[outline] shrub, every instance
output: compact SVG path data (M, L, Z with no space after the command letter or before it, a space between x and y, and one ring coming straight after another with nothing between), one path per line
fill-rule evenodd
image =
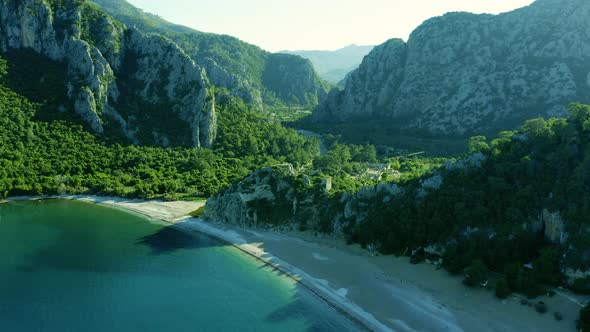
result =
M583 332L590 332L590 305L587 305L585 308L581 309L580 313L580 317L578 321L577 322L577 327L578 331Z
M488 275L488 269L484 263L480 260L475 260L472 264L470 268L466 271L465 278L463 281L464 284L471 287L477 286L486 280Z
M501 279L496 282L495 291L496 296L501 299L506 299L511 293L508 283L505 279Z

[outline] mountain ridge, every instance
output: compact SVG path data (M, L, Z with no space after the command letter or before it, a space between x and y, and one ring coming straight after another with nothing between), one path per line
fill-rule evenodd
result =
M364 60L360 67L352 72L343 91L333 90L312 116L312 120L319 123L334 123L346 121L381 118L406 130L424 130L431 134L464 136L482 133L487 134L514 127L525 119L540 116L565 116L567 103L575 101L590 102L590 57L590 24L584 19L590 12L590 3L576 0L563 1L543 0L513 11L497 15L455 12L429 19L412 32L408 41L391 40L375 48Z
M157 33L169 38L179 45L200 65L204 67L211 82L214 86L228 89L232 95L238 97L262 110L267 106L295 106L312 107L318 104L326 95L329 86L317 76L310 62L302 62L300 57L286 57L265 51L257 46L246 43L233 36L202 32L194 29L171 23L153 14L147 13L123 0L92 0L100 7L114 17L129 26L136 26L147 32ZM270 84L268 77L272 75L278 76L270 78L270 82L282 82L279 86ZM289 78L295 78L295 83L291 83Z
M167 146L206 147L212 146L216 133L215 101L204 72L183 50L167 39L158 36L146 35L135 28L128 28L116 21L90 2L77 0L44 1L38 0L11 1L5 0L0 3L0 48L1 52L30 50L57 63L62 63L66 70L64 81L72 109L95 133L118 132L127 139L136 144ZM44 72L46 68L38 67L39 74ZM35 67L36 62L27 65ZM61 105L64 109L69 106Z

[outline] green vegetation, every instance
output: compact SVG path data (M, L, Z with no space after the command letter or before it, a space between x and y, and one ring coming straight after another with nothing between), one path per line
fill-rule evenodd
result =
M197 218L202 216L205 210L205 206L203 206L198 209L190 213L189 215L194 218Z
M222 81L231 82L237 78L240 91L241 95L255 91L262 97L264 104L277 107L292 106L308 106L312 107L318 104L318 98L327 92L329 86L316 75L310 62L298 56L282 54L273 54L230 36L205 33L170 23L155 15L145 12L122 0L94 0L101 8L120 21L130 27L134 26L147 33L156 33L170 39L176 43L201 66L205 66L212 60L225 71L233 76L217 81L217 77L211 77L212 82L220 87L230 87L220 84Z
M93 135L84 129L71 114L71 110L57 111L63 91L62 71L51 63L49 69L40 76L27 71L27 67L13 62L18 56L13 54L0 59L0 197L26 195L88 193L129 197L159 197L174 199L190 196L209 196L260 167L287 162L297 165L310 163L318 151L317 142L301 138L295 131L281 127L279 123L270 121L223 91L218 91L219 138L213 150L198 150L181 148L171 149L122 145L115 139L108 140ZM54 82L47 89L43 82Z
M370 146L333 144L330 153L315 159L312 170L283 181L290 181L299 202L306 199L312 203L302 203L297 212L282 218L280 222L292 222L304 229L311 228L323 232L341 232L350 241L375 248L384 254L407 255L418 249L434 246L440 248L444 267L453 274L463 274L467 285L474 286L487 283L489 274L500 279L498 297L517 292L533 297L546 293L550 287L566 284L563 272L565 267L584 270L590 268L587 252L588 242L587 229L590 210L590 148L590 106L575 104L570 106L570 118L534 119L526 122L519 131L502 132L492 141L480 136L468 140L470 153L454 164L441 160L421 158L380 160L388 167L401 173L395 178L369 179L359 175L365 165L375 162L375 149ZM398 184L398 189L375 190L375 184L385 179ZM559 225L553 233L545 233L547 220ZM333 188L327 193L324 179L331 177ZM576 281L577 289L587 289L587 280ZM289 195L278 193L278 197L290 200ZM289 206L282 202L274 202L274 206ZM267 211L273 206L261 206Z
M506 273L511 291L518 291L533 296L545 292L543 285L553 285L561 282L560 263L587 269L588 262L578 255L577 251L549 243L542 232L534 230L532 225L538 221L543 210L560 212L569 234L584 234L581 230L587 222L590 194L590 176L587 171L590 165L589 134L590 106L572 104L570 119L530 120L517 132L503 132L488 145L482 137L471 139L471 152L481 152L487 160L478 168L440 170L443 181L440 189L422 189L420 180L410 180L406 186L406 193L385 204L378 197L368 202L369 219L362 226L353 228L352 237L361 244L380 243L383 253L402 253L407 248L425 247L431 244L442 244L446 247L444 266L452 272L460 273L470 266L471 262L480 260L492 270ZM570 243L579 243L585 241L583 236L571 236ZM527 271L520 266L530 262L533 268Z
M511 291L507 281L504 279L500 279L496 281L495 290L495 294L498 298L502 299L506 299L511 293Z
M311 131L319 133L325 133L340 136L343 142L354 144L369 144L374 145L380 149L390 148L391 149L409 151L425 151L432 156L443 156L448 157L458 155L467 152L467 137L443 136L436 136L426 131L413 129L404 129L396 123L403 123L403 119L393 123L389 120L385 119L372 120L360 119L353 119L347 122L329 123L316 123L312 122L307 118L302 118L286 124L287 126Z
M590 331L590 305L587 305L587 306L580 310L580 317L578 321L577 322L577 328L579 332L586 332Z
M124 26L119 22L110 18L110 17L95 4L84 0L81 12L81 19L80 26L82 39L94 46L100 48L104 42L113 43L115 52L119 52L122 33L115 33L115 29L119 31L124 31ZM108 37L113 39L103 40L105 36L101 36L106 31L110 33Z
M464 284L471 287L478 286L484 282L488 280L488 269L486 265L480 260L475 260L472 264L465 272L465 277L463 281Z

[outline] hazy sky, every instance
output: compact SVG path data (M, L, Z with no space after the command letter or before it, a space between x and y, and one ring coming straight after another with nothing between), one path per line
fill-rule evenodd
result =
M172 22L188 26L203 31L232 35L270 51L310 49L336 49L350 44L369 45L379 44L392 37L407 39L412 30L426 19L452 11L465 11L477 13L498 13L529 5L534 0L127 0L146 11L156 14Z

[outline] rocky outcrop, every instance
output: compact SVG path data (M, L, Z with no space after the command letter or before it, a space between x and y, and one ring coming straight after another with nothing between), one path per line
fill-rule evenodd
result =
M208 84L204 72L180 48L170 41L159 36L147 36L135 29L128 29L104 13L91 2L70 0L60 1L25 0L21 1L0 0L0 51L5 52L10 50L31 49L39 54L67 64L67 90L75 111L92 130L99 134L105 132L105 126L116 126L134 143L170 146L210 147L216 135L216 121L213 95L207 89ZM169 134L170 128L175 128L175 134Z
M519 125L524 119L542 116L561 116L566 114L566 105L573 101L590 102L588 79L590 67L590 2L583 0L538 0L530 6L500 15L477 15L466 13L452 13L426 21L412 33L407 43L393 39L374 49L346 81L345 90L334 90L314 114L314 121L329 122L382 118L400 129L417 128L426 130L430 133L464 135L476 133L492 133Z
M259 225L279 224L285 220L271 218L282 215L289 216L296 208L297 203L296 193L291 184L289 176L293 172L293 168L290 164L282 167L270 167L256 171L245 179L235 184L228 190L208 200L205 211L204 218L232 224L257 227Z
M132 109L124 114L128 119L128 124L133 127L147 127L151 132L153 140L160 145L166 146L183 144L182 139L174 142L174 136L170 133L175 133L184 127L186 131L183 136L191 140L190 145L194 147L211 147L216 131L215 105L213 97L207 88L208 84L204 70L198 67L190 57L181 49L177 45L158 35L146 35L133 27L127 31L123 47L125 68L121 68L122 75L125 79L122 84L126 93L125 101L130 98L142 100L150 106ZM164 108L167 112L166 117L171 117L176 120L172 123L168 121L157 121L161 118L159 114ZM184 123L184 126L178 126L173 123ZM132 101L123 103L127 107Z
M565 223L561 216L560 212L551 213L546 209L544 209L541 215L541 220L544 226L544 230L545 238L550 242L556 244L565 244L567 238L567 234L565 231Z
M270 54L268 57L265 70L262 77L263 85L267 87L268 92L274 96L285 101L289 104L298 105L317 105L325 97L327 89L327 85L319 79L310 61L295 55L283 54Z
M475 153L471 154L464 158L454 161L447 162L445 165L445 169L448 171L459 170L466 170L472 168L480 168L487 159L486 155L480 152Z
M199 64L206 70L207 76L209 79L216 87L228 89L232 95L241 99L246 103L254 105L258 110L263 110L263 100L260 91L254 87L251 83L243 77L229 73L224 67L220 65L214 60L208 57L200 59Z
M385 203L389 202L396 196L403 194L404 190L394 183L382 183L374 187L365 187L357 193L343 193L333 200L329 195L326 185L331 182L331 178L319 178L312 184L308 176L298 176L291 165L285 165L266 168L256 171L246 178L228 189L207 201L204 215L205 219L251 227L283 226L294 229L314 229L339 235L343 235L343 231L348 225L364 222L368 215L367 207L369 202L379 199Z

